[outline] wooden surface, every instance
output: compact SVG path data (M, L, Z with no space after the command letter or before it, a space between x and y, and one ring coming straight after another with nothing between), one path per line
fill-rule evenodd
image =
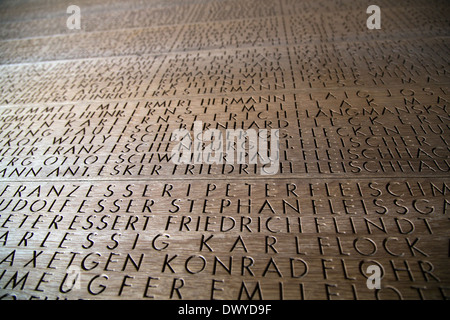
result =
M366 25L368 1L213 0L96 1L5 1L0 4L0 295L1 299L427 299L447 299L450 295L449 100L449 1L377 1L381 11L381 30L369 30ZM175 129L193 130L194 121L202 121L203 129L279 130L280 164L275 175L261 175L261 164L175 164L170 157L174 143L169 139ZM66 8L73 3L81 8L81 30L68 30ZM369 265L379 266L382 272L381 289L369 289L366 283Z

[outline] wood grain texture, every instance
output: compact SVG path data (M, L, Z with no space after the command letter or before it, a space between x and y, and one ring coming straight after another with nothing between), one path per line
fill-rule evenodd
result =
M450 296L449 161L449 4L444 0L381 1L381 30L369 30L366 26L368 1L225 0L115 1L3 1L0 6L0 299L155 299L159 300L336 299L446 299ZM192 135L196 120L205 130L267 130L270 136L278 129L280 158L275 175L262 175L263 163L227 163L175 163L172 158L174 129L187 129ZM81 8L81 30L68 30L66 8L73 3ZM382 274L380 290L367 288L368 266L378 266Z

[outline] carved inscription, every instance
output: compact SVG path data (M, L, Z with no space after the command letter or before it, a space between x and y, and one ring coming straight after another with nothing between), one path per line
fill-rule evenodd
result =
M406 8L387 0L379 1L383 17L381 30L366 29L366 9L370 3L277 0L271 1L158 1L132 1L126 5L116 1L80 5L83 25L80 31L65 29L65 7L47 5L2 3L0 37L0 286L0 299L233 299L237 300L260 299L449 299L450 224L450 138L447 6L438 1L409 1ZM379 288L367 286L373 270L380 271ZM190 151L183 163L174 160L176 148ZM257 161L270 156L275 169L265 176L267 162ZM217 161L207 162L206 150L212 150ZM186 144L178 132L187 132L192 144ZM237 152L232 158L222 150Z

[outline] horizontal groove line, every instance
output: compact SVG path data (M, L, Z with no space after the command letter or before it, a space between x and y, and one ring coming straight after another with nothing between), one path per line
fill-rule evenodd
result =
M450 175L446 176L439 175L433 176L426 176L378 176L350 177L346 176L332 177L307 177L301 176L279 177L264 176L256 177L244 177L238 176L234 177L219 177L215 178L207 177L184 177L174 178L170 177L158 178L132 178L98 179L46 179L24 180L4 181L0 180L0 184L5 183L11 183L22 182L26 183L41 182L71 182L75 181L80 182L123 181L149 181L147 182L156 181L176 181L180 180L184 181L193 180L233 180L237 182L243 180L265 180L269 179L276 180L302 179L307 180L340 180L344 179L349 180L393 179L438 179L442 180L446 179L450 179Z

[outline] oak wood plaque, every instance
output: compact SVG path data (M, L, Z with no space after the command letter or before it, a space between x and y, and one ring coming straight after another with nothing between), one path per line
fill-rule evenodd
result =
M4 1L0 7L0 299L12 299L303 300L409 299L418 300L447 300L450 296L450 151L449 4L445 1L377 1L378 10L369 11L370 1L227 0L223 1L109 1L77 1L78 11L68 11L69 1L26 2Z

